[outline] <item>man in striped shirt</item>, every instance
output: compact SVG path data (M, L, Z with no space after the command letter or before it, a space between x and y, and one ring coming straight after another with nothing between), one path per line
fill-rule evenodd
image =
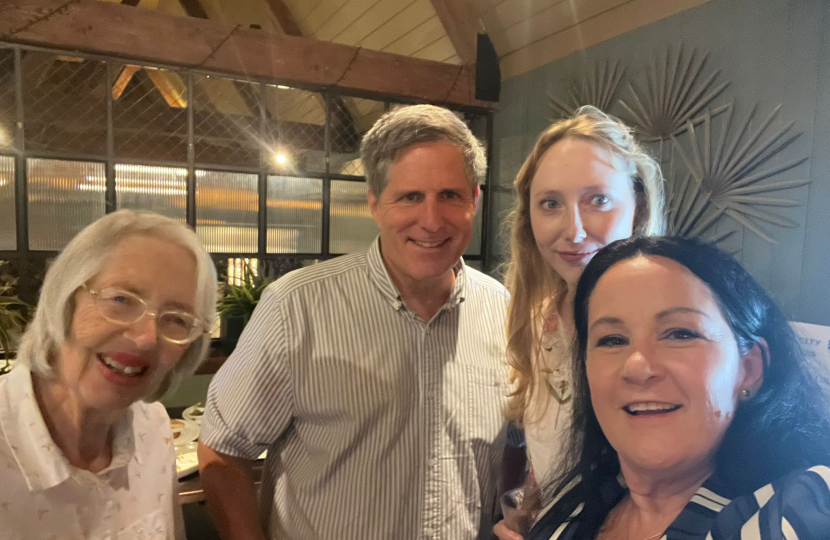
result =
M443 108L421 105L399 109L383 116L365 136L361 149L369 190L369 207L381 233L367 252L346 256L290 273L268 288L233 354L211 383L199 449L200 467L208 502L218 528L226 539L359 540L472 539L490 537L497 498L495 471L500 463L506 428L502 413L504 403L506 290L496 281L464 265L461 256L470 241L485 166L484 151L464 123ZM257 516L254 484L250 481L250 462L267 449Z

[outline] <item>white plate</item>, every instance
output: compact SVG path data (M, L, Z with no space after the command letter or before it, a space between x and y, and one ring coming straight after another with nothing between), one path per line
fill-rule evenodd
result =
M176 459L177 477L180 479L193 473L198 470L197 443L195 442L191 442L177 447L176 452Z
M194 441L198 438L200 431L200 424L187 420L171 419L171 427L174 431L174 445L178 447ZM181 422L183 426L176 427L175 422ZM177 438L175 435L178 428L179 434Z
M182 418L197 423L201 424L205 408L202 402L200 402L185 409L182 414Z

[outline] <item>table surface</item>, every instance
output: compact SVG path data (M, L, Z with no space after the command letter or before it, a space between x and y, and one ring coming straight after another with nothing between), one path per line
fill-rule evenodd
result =
M183 505L188 503L201 502L205 500L201 479L198 473L194 473L179 480L179 503ZM255 480L255 485L258 486L260 482L264 460L259 460L254 462L252 469L252 473ZM181 419L185 407L167 408L168 415L174 419Z
M183 505L191 503L201 502L205 500L204 491L202 485L201 479L198 473L194 474L184 478L179 481L179 504ZM255 485L258 489L260 482L264 461L260 460L253 463L252 472L255 479Z

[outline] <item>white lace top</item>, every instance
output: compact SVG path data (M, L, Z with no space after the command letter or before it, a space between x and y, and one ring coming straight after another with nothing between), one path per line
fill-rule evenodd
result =
M528 454L537 483L542 487L548 482L563 452L563 436L569 427L573 412L571 370L571 336L568 331L561 328L554 331L545 331L542 336L542 348L540 357L534 368L536 378L534 392L525 415L525 432Z

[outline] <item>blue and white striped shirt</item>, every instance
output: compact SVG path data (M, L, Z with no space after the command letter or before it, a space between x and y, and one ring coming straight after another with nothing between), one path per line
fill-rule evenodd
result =
M702 485L662 536L660 540L827 540L830 536L830 467L818 465L805 470L796 471L751 493L734 495L715 473ZM575 540L579 537L579 522L584 505L578 494L579 490L572 488L560 497L537 522L525 540ZM623 497L627 490L617 481L611 477L600 490L609 512ZM560 516L568 516L564 521Z
M348 538L379 540L429 538L459 540L489 537L497 499L495 474L501 459L507 424L502 415L506 397L505 321L508 293L498 282L458 262L455 285L447 302L429 323L423 321L405 306L387 272L376 240L368 252L346 256L290 273L267 288L236 349L211 383L202 430L202 442L220 452L252 460L268 448L260 501L265 526L272 539L313 540Z

